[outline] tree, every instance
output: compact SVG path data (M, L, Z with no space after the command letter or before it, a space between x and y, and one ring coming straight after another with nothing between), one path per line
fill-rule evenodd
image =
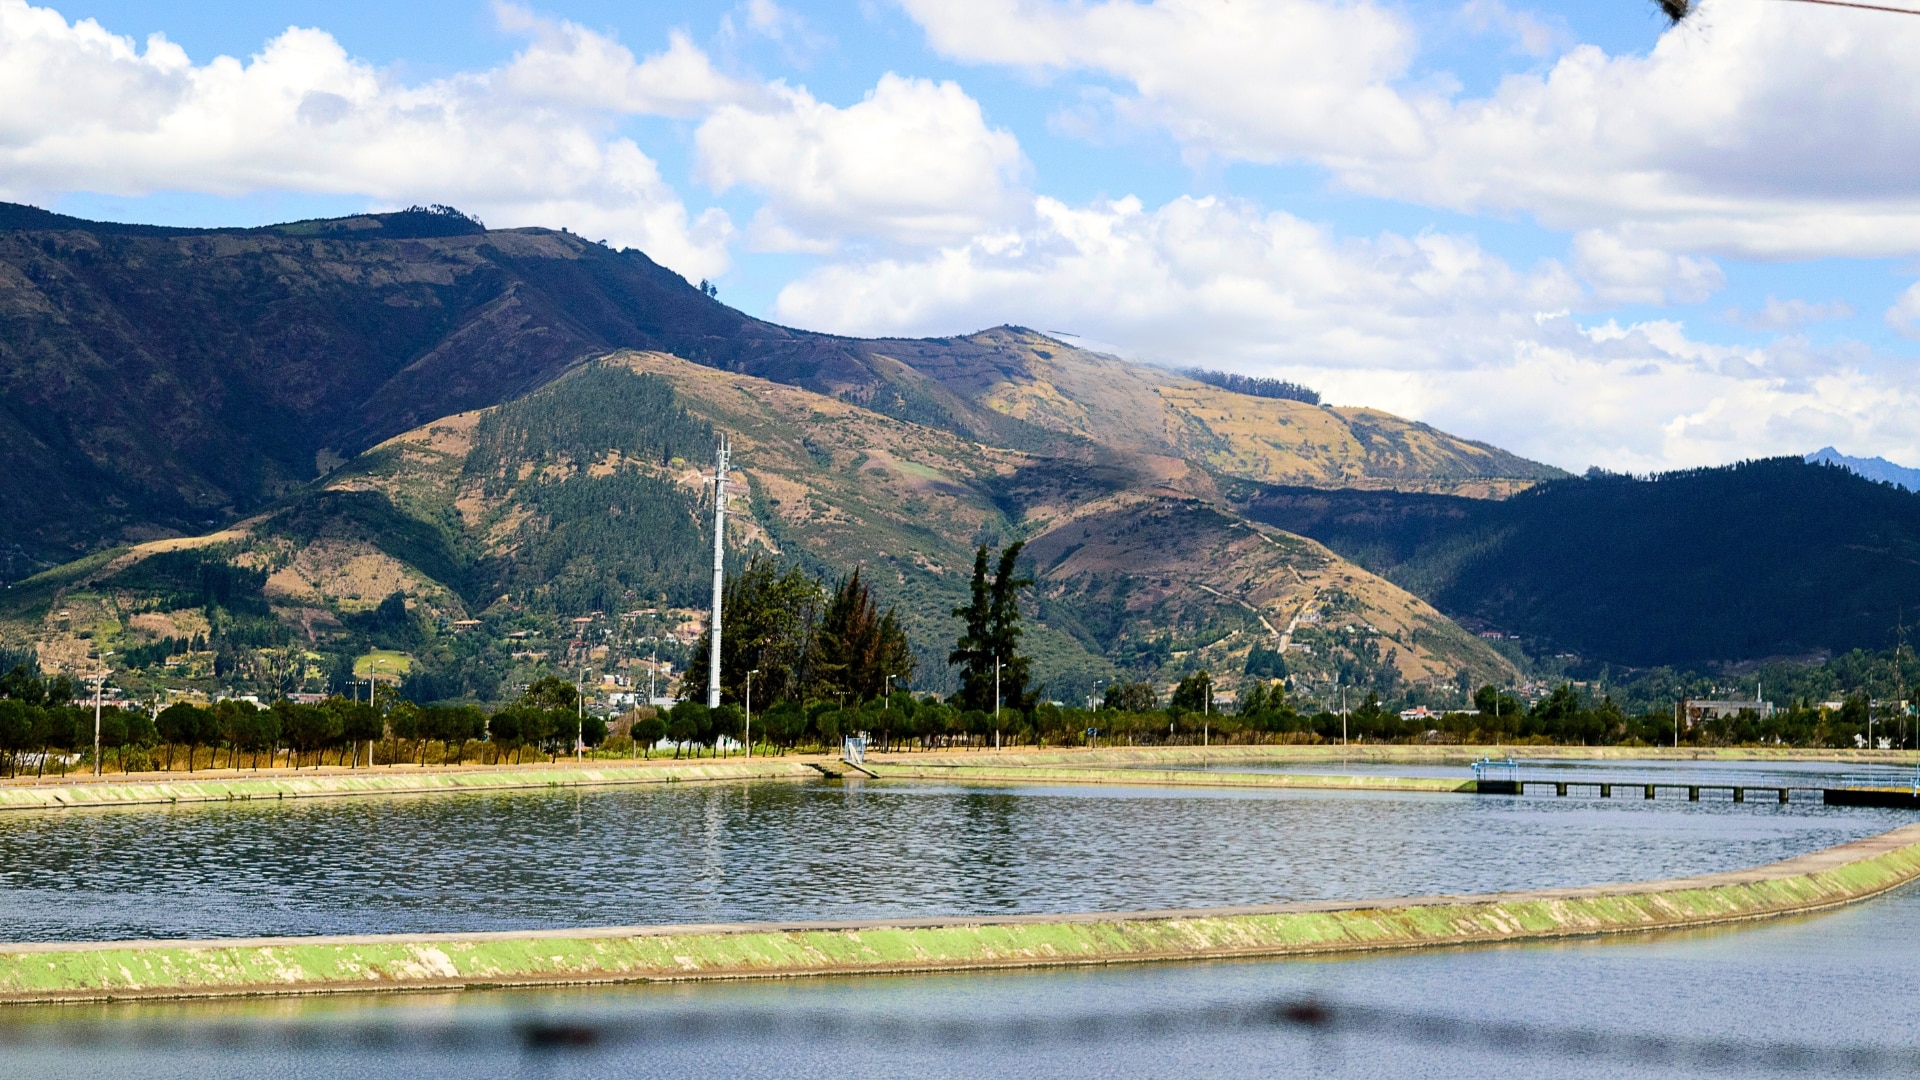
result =
M635 741L645 747L645 755L650 758L651 749L667 735L667 725L656 710L648 715L636 718L631 725L631 734Z
M702 702L691 700L683 700L671 709L667 721L667 735L675 744L675 757L679 757L683 745L703 742L710 723L710 709Z
M33 711L30 742L41 749L37 773L44 775L46 760L53 748L70 749L74 741L75 731L75 718L72 711L63 705L49 704Z
M1026 689L1030 660L1017 651L1022 632L1017 591L1034 583L1032 579L1017 576L1016 566L1024 542L1016 542L1001 552L995 574L988 580L988 547L983 544L977 549L968 606L953 609L953 615L964 620L964 627L949 657L949 664L962 667L961 687L956 699L963 709L992 713L1001 705L1023 712L1031 710L1039 695Z
M10 695L0 699L0 751L4 751L8 760L10 773L17 774L17 754L28 746L32 728L30 707L25 701Z
M1157 691L1152 683L1141 681L1111 684L1104 693L1102 708L1125 712L1136 713L1152 711L1158 708L1159 700Z
M844 694L855 704L884 696L890 679L910 680L917 663L894 608L881 614L858 567L835 588L820 622L814 653L813 673L819 693Z
M318 754L338 739L341 731L341 721L337 711L320 706L283 702L275 702L275 710L280 714L283 731L290 746L298 753ZM296 755L294 765L297 769L300 761Z
M823 591L819 583L795 566L781 572L771 560L756 556L741 572L728 578L724 588L721 679L722 701L743 702L747 672L759 670L754 682L754 701L768 705L806 696L812 679L809 670ZM681 690L682 699L705 703L709 693L711 633L703 634L691 652Z
M198 745L211 734L211 714L205 710L186 702L178 702L161 711L156 718L156 727L161 738L168 746L167 769L171 770L174 745L186 745L188 752L188 771L193 772L193 758Z
M209 737L224 741L229 749L229 768L235 768L235 755L253 744L255 738L253 731L255 717L261 710L250 702L229 699L215 703L211 711L213 730Z
M1174 691L1168 709L1177 712L1211 712L1211 699L1212 689L1210 673L1204 669L1183 678Z
M501 755L508 751L516 751L523 744L522 719L525 710L518 706L509 706L490 717L487 722L488 739L496 748L496 764Z
M443 761L451 756L456 765L464 758L464 746L467 740L481 737L485 733L487 720L476 705L432 706L425 710L419 730L423 738L441 741L446 750L443 754Z
M1289 674L1281 652L1256 644L1250 651L1245 664L1244 673L1250 677L1268 679L1283 679Z
M582 744L589 749L597 748L606 741L609 728L603 716L589 713L580 719L578 730Z
M29 706L38 706L44 703L45 697L43 685L26 666L23 664L14 666L4 676L0 676L0 698L15 700Z
M359 743L366 740L369 744L382 738L385 734L385 719L373 704L345 702L336 708L341 730L341 737L348 741L351 763L357 765ZM373 762L369 753L369 766Z
M571 743L581 724L577 714L579 696L577 687L551 674L531 684L516 704L520 745L539 745L548 750L556 761L561 746Z

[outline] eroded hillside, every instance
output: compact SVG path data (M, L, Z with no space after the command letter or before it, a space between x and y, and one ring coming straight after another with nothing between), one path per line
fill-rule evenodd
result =
M884 603L900 607L922 664L921 686L939 688L975 545L1029 539L1029 564L1040 581L1028 644L1052 695L1078 697L1097 679L1144 678L1163 683L1204 666L1235 682L1255 647L1278 652L1301 678L1389 684L1506 673L1505 661L1408 594L1307 540L1246 522L1224 508L1210 473L1177 456L1129 453L1081 440L1050 456L986 444L794 386L729 373L657 352L622 352L505 406L449 415L379 444L291 501L191 547L192 565L168 566L161 588L139 575L166 544L144 545L47 574L15 598L49 660L74 650L80 628L125 652L182 636L221 665L311 682L375 645L396 651L451 692L488 696L478 668L503 663L516 678L595 646L590 639L627 609L691 609L704 598L710 502L707 455L718 430L734 443L733 561L762 551L832 578L862 566ZM225 572L237 573L225 602L194 583ZM185 635L164 628L197 609L208 625Z

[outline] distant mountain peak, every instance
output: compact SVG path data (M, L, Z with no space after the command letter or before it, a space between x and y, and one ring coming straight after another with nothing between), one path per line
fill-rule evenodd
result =
M1881 457L1862 458L1842 454L1834 447L1828 446L1806 456L1806 462L1843 467L1867 479L1892 484L1908 491L1920 491L1920 470L1901 466Z

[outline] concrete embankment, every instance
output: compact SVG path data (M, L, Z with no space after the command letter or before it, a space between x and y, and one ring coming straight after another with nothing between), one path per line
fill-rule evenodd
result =
M819 924L638 927L510 933L93 944L0 945L0 1002L372 991L926 971L1307 955L1481 944L1695 927L1812 912L1877 895L1920 876L1920 825L1755 869L1687 879L1524 893L1177 911Z
M1168 769L1073 767L992 763L930 764L868 761L864 769L877 779L926 780L986 784L1090 784L1159 787L1210 787L1475 793L1477 783L1471 779L1381 776L1348 774L1254 773Z
M610 763L575 766L478 767L441 771L393 771L373 770L250 777L234 775L219 778L81 782L58 785L0 785L0 810L151 805L374 795L394 795L757 779L821 779L821 771L803 761L789 758L735 759L638 764Z

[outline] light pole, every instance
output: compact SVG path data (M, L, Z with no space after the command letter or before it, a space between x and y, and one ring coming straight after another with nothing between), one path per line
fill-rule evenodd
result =
M1345 686L1339 682L1337 677L1336 683L1340 693L1340 708L1342 723L1342 747L1348 746L1348 719L1345 701Z
M751 681L754 676L760 673L760 669L752 669L745 676L745 717L744 736L745 755L749 760L751 756Z
M995 699L994 722L995 749L1000 750L1000 716L1002 696L1001 689L1001 660L996 652L995 661Z
M583 758L584 713L584 701L587 676L587 669L583 666L581 674L580 686L576 695L577 713L576 752L576 766L581 765Z
M891 679L898 676L892 674L888 674L884 676L883 689L883 710L890 711L890 685Z

